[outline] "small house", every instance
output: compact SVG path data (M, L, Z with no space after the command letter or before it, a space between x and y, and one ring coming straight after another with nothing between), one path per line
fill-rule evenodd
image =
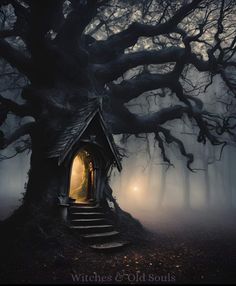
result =
M72 119L67 122L67 126L63 126L63 130L60 130L56 142L48 154L48 158L54 158L61 169L60 180L59 203L63 210L64 220L67 216L67 208L71 202L79 204L91 204L95 202L98 204L105 200L105 187L107 182L109 170L114 165L120 172L122 168L118 151L111 133L106 125L101 108L99 104L88 104L84 107L79 108L76 114Z

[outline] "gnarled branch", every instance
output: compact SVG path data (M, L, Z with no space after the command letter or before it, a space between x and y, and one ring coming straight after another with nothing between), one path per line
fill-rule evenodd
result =
M78 44L83 31L96 14L97 13L97 9L100 5L98 1L94 0L95 1L72 1L72 10L67 17L65 21L56 38L56 41L60 43L60 46L64 46L63 47L71 50L76 47L78 48Z
M125 80L119 84L115 85L116 84L111 84L109 85L111 92L112 96L118 98L125 103L145 92L148 91L167 87L171 88L171 87L175 81L176 82L178 79L175 72L169 72L171 73L163 74L158 74L144 73L137 76L133 79L127 80Z
M155 64L159 64L178 61L185 53L185 49L176 47L172 47L164 49L157 51L156 50L150 51L144 51L127 54L122 55L115 60L102 65L100 64L94 65L93 68L95 74L98 79L104 82L109 82L119 77L128 70L137 66L142 65Z
M160 35L168 33L174 30L177 25L195 8L203 1L201 0L193 0L192 2L181 7L169 20L164 23L160 23L154 26L146 24L136 23L138 22L133 23L125 30L110 37L104 41L99 41L94 43L89 47L89 51L92 58L95 62L100 63L109 61L118 55L123 53L125 49L136 44L137 40L141 37L151 37Z
M189 153L187 152L183 142L178 138L172 135L169 129L163 128L164 127L159 127L159 131L165 136L165 139L168 144L175 143L176 143L178 147L180 152L183 156L187 158L187 166L189 170L193 171L193 169L191 167L192 162L193 164L194 158L194 157L192 153Z
M33 68L32 65L30 58L29 58L23 53L21 51L17 50L11 46L8 42L2 39L0 39L0 57L4 58L10 65L16 68L22 73L24 74L30 78L32 73Z
M31 116L32 114L32 110L31 110L29 105L27 104L20 105L15 102L0 95L0 106L2 106L8 113L9 111L13 113L17 116L23 117L27 116Z
M182 118L183 114L188 114L190 111L189 107L184 106L180 105L177 105L165 108L158 111L148 115L137 115L130 112L126 109L126 113L123 113L122 119L124 124L121 123L121 114L118 115L120 119L116 120L116 116L112 122L110 122L112 131L115 134L120 134L124 133L128 134L151 133L155 133L158 127L163 124L169 121ZM117 115L118 111L115 113L113 113L113 117Z
M197 55L193 53L186 53L186 48L174 47L175 46L159 50L144 51L127 54L123 54L116 59L112 61L108 62L104 64L96 64L92 65L93 71L97 79L105 83L112 81L123 75L127 71L132 68L136 67L140 65L160 64L167 63L172 63L182 61L186 64L191 64L196 67L200 71L210 71L210 66L209 61L205 61L197 57Z
M33 129L35 124L34 122L30 122L23 125L16 130L6 138L5 137L3 134L3 132L1 132L0 141L0 149L4 149L5 148L23 136L28 135L30 135Z
M16 36L19 34L13 29L3 29L5 30L0 30L0 39L14 36Z

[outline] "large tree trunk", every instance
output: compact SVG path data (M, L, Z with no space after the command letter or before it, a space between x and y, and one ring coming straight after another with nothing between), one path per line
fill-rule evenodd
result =
M42 127L38 126L34 131L31 137L32 143L32 150L30 162L30 168L28 174L28 179L21 209L25 215L25 211L31 221L35 220L40 221L40 218L53 220L54 219L61 220L58 205L58 197L60 193L60 189L62 184L62 179L63 175L62 173L63 169L59 167L56 161L51 159L47 159L44 148L46 139L43 135L44 131ZM19 215L16 211L16 216Z

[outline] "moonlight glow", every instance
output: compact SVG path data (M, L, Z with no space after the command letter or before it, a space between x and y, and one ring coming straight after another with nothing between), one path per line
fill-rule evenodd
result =
M134 192L139 192L141 190L136 186L134 186L133 189Z

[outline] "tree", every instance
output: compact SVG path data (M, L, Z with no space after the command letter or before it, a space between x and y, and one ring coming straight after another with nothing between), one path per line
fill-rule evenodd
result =
M54 178L58 176L56 163L45 158L45 148L53 141L56 127L70 118L76 111L77 107L92 98L102 98L103 108L107 122L113 134L137 135L144 133L153 133L166 163L172 164L166 152L166 145L175 144L186 159L188 167L191 171L194 155L186 150L184 142L166 125L170 122L185 118L198 129L197 141L205 144L208 140L211 144L223 146L225 142L224 134L232 133L234 117L223 116L206 110L203 102L196 93L204 93L202 88L194 86L189 77L191 73L208 75L210 81L204 85L205 90L213 81L213 77L220 76L233 98L236 89L234 81L227 70L235 68L236 64L233 60L236 49L235 45L236 39L234 18L235 8L234 1L193 0L161 1L144 0L140 1L94 0L53 0L49 1L25 0L1 0L0 55L4 63L8 63L11 72L17 73L27 80L27 84L22 88L21 97L23 104L0 95L1 125L6 121L8 114L12 113L20 118L31 116L34 121L25 123L11 134L6 135L3 129L0 134L0 141L2 150L25 135L30 136L32 154L30 171L25 198L25 204L32 205L52 206L58 187L52 184ZM148 114L133 113L128 106L131 101L155 90L155 96L170 97L177 102Z

